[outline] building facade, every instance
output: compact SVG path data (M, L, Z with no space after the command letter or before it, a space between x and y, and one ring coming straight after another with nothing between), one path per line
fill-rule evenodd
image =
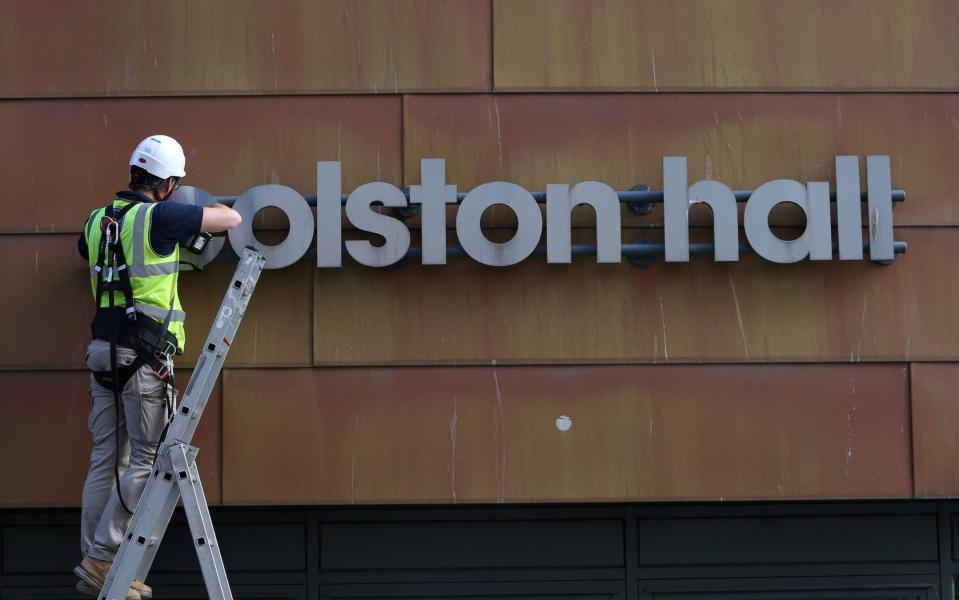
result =
M909 247L891 263L830 260L778 264L750 254L730 263L695 254L689 262L600 263L588 252L556 265L537 253L511 267L491 267L451 253L445 265L426 265L414 254L387 268L362 266L346 254L340 267L317 267L314 253L263 275L199 430L200 466L237 598L671 598L953 598L959 567L959 369L958 268L959 228L959 5L953 0L413 0L134 2L57 0L0 4L0 232L5 340L0 346L0 428L5 476L0 488L0 599L73 598L80 494L89 449L87 377L82 365L93 307L75 239L87 214L124 186L127 154L146 134L165 133L180 139L187 153L187 183L217 196L237 196L254 186L279 183L307 196L317 194L317 161L340 161L344 195L374 180L405 188L421 184L421 160L444 158L446 182L465 193L487 182L508 181L538 193L551 185L598 181L620 191L643 185L663 191L663 156L686 156L689 182L715 179L738 191L777 179L836 184L835 156L859 156L863 192L867 189L866 156L889 156L892 187L907 192L894 211L894 238ZM236 262L226 255L181 278L190 339L178 380L185 384ZM150 579L159 598L203 598L202 581L181 519L177 516ZM664 210L640 214L621 206L622 243L662 244ZM518 219L500 204L482 213L484 235L501 243L513 237ZM783 206L769 217L777 237L795 240L807 226L804 212ZM267 209L253 219L258 240L280 243L290 219ZM596 244L596 213L582 206L572 211L572 244ZM690 210L690 240L711 242L713 215L699 205ZM447 242L457 248L457 206L447 208ZM343 220L343 239L380 241ZM402 220L420 247L422 215ZM864 241L874 215L863 210Z

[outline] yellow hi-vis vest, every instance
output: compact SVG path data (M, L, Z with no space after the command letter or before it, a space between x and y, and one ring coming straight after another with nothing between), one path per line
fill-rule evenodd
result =
M133 296L133 303L139 318L149 317L163 324L170 313L169 331L176 337L179 354L183 352L185 344L185 324L186 315L181 306L177 290L179 266L179 246L175 247L171 254L163 256L155 252L150 243L150 229L155 203L137 202L123 217L119 237L127 263ZM100 225L106 211L104 207L92 212L85 225L85 235L88 251L92 291L96 301L97 295L97 274L94 268L98 261L102 233ZM123 292L115 292L114 303L115 307L123 307L126 301ZM118 210L129 204L128 200L117 198L112 205ZM108 292L103 294L99 304L101 308L109 308Z

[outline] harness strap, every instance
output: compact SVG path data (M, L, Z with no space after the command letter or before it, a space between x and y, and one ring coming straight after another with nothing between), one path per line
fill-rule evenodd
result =
M123 293L125 302L125 312L128 318L132 320L136 318L129 270L120 237L124 215L139 203L131 202L118 210L113 203L106 207L103 220L100 225L102 232L100 240L97 262L94 268L97 275L97 291L95 303L99 309L104 292L111 295L111 301L114 293L119 292Z

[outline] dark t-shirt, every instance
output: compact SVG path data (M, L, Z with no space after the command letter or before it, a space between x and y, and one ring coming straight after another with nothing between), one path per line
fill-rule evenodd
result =
M155 252L162 256L170 255L180 241L185 241L200 231L203 212L202 207L183 204L167 201L158 204L153 210L150 232L150 243ZM122 191L117 193L117 197L122 199L150 203L154 203L150 198L136 192ZM83 259L89 259L85 235L81 232L78 242L78 250Z
M202 207L188 205L165 201L158 204L153 210L149 236L151 246L156 253L162 256L171 254L179 242L185 241L200 231L203 212ZM114 311L115 316L111 318L109 309L99 309L91 325L93 339L108 339L112 336L114 323L117 327L117 343L124 346L131 346L136 332L134 323L125 318L124 307L116 307ZM153 203L152 199L134 192L122 191L117 193L118 198L140 202ZM78 240L78 251L85 260L89 260L89 252L84 234L82 231Z

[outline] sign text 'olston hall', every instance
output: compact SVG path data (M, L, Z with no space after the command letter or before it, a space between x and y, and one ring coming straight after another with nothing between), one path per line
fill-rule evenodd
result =
M543 213L532 193L512 182L488 182L473 189L458 200L456 186L446 183L444 158L421 160L421 180L407 193L386 182L370 182L357 187L345 200L345 215L352 227L383 237L382 245L365 240L345 240L345 252L354 260L369 267L385 267L401 261L410 250L411 234L401 219L376 211L376 205L397 208L416 206L422 216L422 264L447 264L446 206L459 204L456 216L456 235L465 254L482 264L499 267L517 264L534 253L543 234ZM272 184L253 187L238 197L232 206L244 216L243 225L229 232L229 242L239 256L246 245L257 247L267 258L267 268L284 268L307 254L315 234L317 268L341 267L343 258L341 164L337 161L317 162L316 218L305 197L288 186ZM829 183L777 179L762 184L747 197L742 225L750 248L768 261L779 263L832 260L834 247ZM686 157L663 157L664 251L666 262L689 261L689 209L698 202L709 205L713 213L714 260L737 261L740 257L739 227L736 195L720 181L704 180L688 185ZM571 263L571 210L578 205L592 206L596 215L596 260L600 263L619 263L622 259L621 212L618 194L604 182L588 181L575 184L548 184L546 191L546 258L549 263ZM864 260L862 201L859 156L836 156L836 232L839 260ZM871 261L894 261L893 206L889 156L866 157L868 236L866 247ZM253 236L252 221L256 212L272 206L284 212L291 226L285 241L273 246L262 244ZM805 211L806 227L802 234L794 240L779 239L769 228L769 212L779 203L793 203ZM506 205L516 214L517 228L511 240L501 244L487 239L481 228L481 215L492 205ZM179 200L207 204L216 200L200 188L184 188ZM221 250L225 240L219 239L196 261L204 265Z

